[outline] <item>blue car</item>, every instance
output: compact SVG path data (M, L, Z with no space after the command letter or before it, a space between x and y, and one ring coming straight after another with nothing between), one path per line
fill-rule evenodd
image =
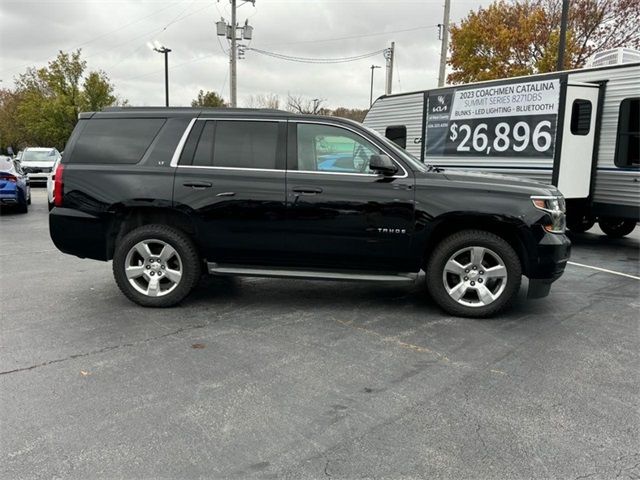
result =
M19 162L7 156L0 156L0 207L15 207L20 213L27 213L28 207L31 203L31 196L29 179L22 169Z

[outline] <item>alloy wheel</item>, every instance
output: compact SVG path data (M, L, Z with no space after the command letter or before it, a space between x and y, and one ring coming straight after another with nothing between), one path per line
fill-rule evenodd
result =
M125 258L125 274L128 281L139 293L151 297L159 297L169 294L179 285L183 275L183 266L181 258L175 249L166 242L156 239L140 241L130 249Z
M484 307L496 301L504 292L508 278L507 269L503 260L498 254L489 248L478 246L470 246L457 251L446 262L443 270L442 279L446 291L453 300L462 305L470 307Z

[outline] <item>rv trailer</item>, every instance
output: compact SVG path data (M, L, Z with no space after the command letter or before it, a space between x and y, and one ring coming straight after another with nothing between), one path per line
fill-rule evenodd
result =
M640 217L640 62L635 62L444 87L430 90L382 96L375 101L363 123L390 139L422 161L439 167L480 171L526 177L557 186L567 200L567 220L569 229L575 232L585 232L597 221L607 236L618 237L630 234Z

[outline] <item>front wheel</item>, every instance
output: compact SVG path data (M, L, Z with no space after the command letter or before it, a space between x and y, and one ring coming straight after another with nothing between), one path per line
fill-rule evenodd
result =
M567 217L567 227L571 232L576 233L583 233L591 229L595 224L595 218L589 215L584 214L579 216L571 216Z
M636 224L636 220L612 217L600 217L598 221L599 226L606 235L612 238L621 238L631 233L635 228Z
M429 260L427 268L427 285L432 298L449 314L466 317L489 317L506 308L514 299L520 289L522 270L521 263L514 249L503 239L492 233L476 230L466 230L454 234L444 239L436 248Z
M200 260L193 242L181 231L165 225L146 225L129 232L117 245L113 260L113 273L118 286L125 296L134 302L147 307L168 307L177 304L187 296L200 278Z

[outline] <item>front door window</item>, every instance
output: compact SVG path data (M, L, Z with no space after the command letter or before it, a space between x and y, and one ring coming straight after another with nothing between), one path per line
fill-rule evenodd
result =
M315 124L301 124L297 125L297 145L298 149L297 170L302 171L309 171L343 173L374 174L369 168L370 159L372 155L378 155L382 153L377 147L356 134L344 129L332 126Z

